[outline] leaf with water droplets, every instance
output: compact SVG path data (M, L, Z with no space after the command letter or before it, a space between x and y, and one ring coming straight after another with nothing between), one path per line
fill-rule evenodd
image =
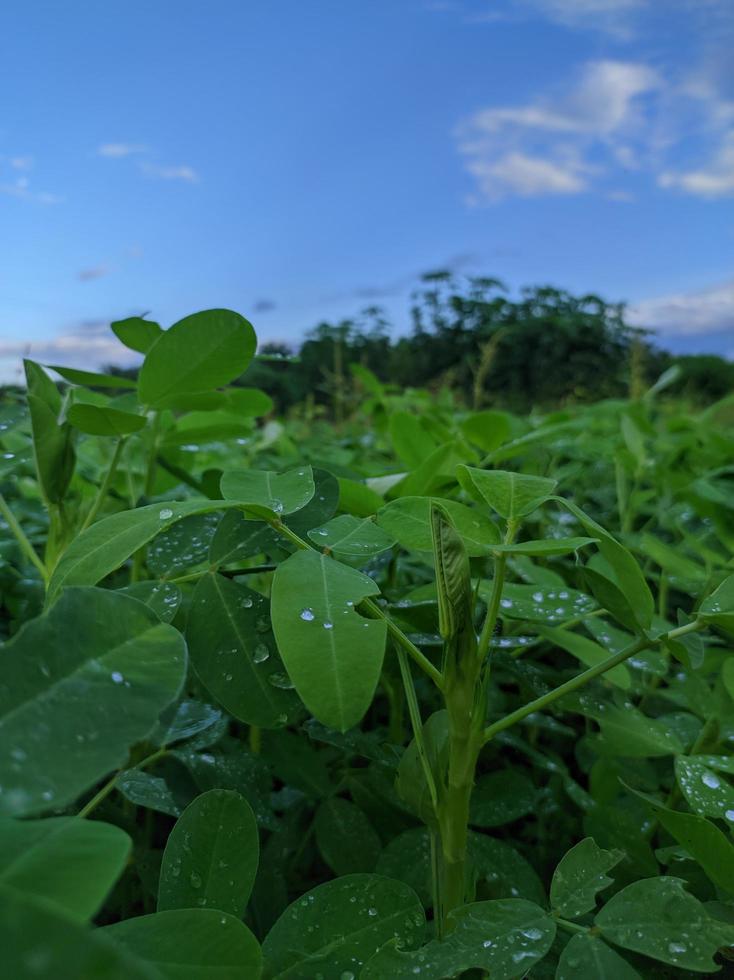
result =
M280 474L271 471L245 470L227 470L221 478L221 491L225 499L242 501L246 503L265 508L277 517L294 513L307 505L316 492L311 466L304 465Z
M556 624L585 615L597 608L596 600L567 586L554 587L508 583L503 588L499 612L500 616L505 619L516 619L547 624ZM479 587L479 595L484 601L488 601L492 588L492 581L481 580Z
M730 633L734 633L734 575L729 575L710 596L703 601L698 612L698 618L708 623L716 625Z
M175 584L168 582L143 581L133 583L117 591L123 594L132 596L151 608L162 622L171 622L175 617L181 603L182 595L180 588Z
M685 882L674 877L662 876L633 882L612 897L597 915L595 921L602 937L619 946L648 956L681 969L702 972L718 970L713 958L719 948L734 944L734 926L710 917L699 900L684 890Z
M715 824L701 816L670 809L651 796L627 787L633 793L652 807L659 822L678 843L682 845L701 867L710 880L727 893L734 894L734 847L728 838Z
M163 856L158 897L158 910L203 907L217 909L241 918L244 913L253 885L259 857L259 843L257 826L253 812L246 800L236 792L217 789L201 794L185 809L169 836Z
M161 711L177 697L186 673L186 650L180 633L137 600L119 593L100 589L68 589L49 613L27 623L2 649L3 659L14 666L0 690L0 743L8 749L0 755L0 812L24 816L67 805L114 769L125 764L130 747L151 733Z
M201 681L214 698L233 716L250 724L265 728L282 727L299 707L299 699L287 684L278 684L278 676L287 679L272 633L269 602L267 598L241 584L216 574L206 574L200 580L193 594L186 627L186 636L192 663Z
M291 904L272 927L263 944L267 976L275 980L312 980L320 974L327 980L336 980L350 972L357 978L363 965L383 943L396 938L407 948L413 948L423 940L425 931L424 911L415 893L403 883L376 875L356 874L341 877L316 887Z
M345 514L334 518L326 524L308 531L308 537L320 548L327 549L339 556L368 558L381 553L393 546L395 539L369 518L361 519Z
M49 607L64 588L77 585L94 585L120 566L136 552L168 527L188 516L241 507L239 502L200 498L191 500L162 502L111 515L96 522L76 537L66 550L57 565L51 578L46 603Z
M132 844L127 834L116 826L96 821L92 822L76 817L56 817L40 820L22 821L1 817L0 822L0 888L5 896L16 895L42 901L59 913L80 922L88 921L98 912L108 893L124 869Z
M641 976L624 958L601 939L590 933L574 935L564 949L559 960L554 980L642 980Z
M493 980L516 980L526 975L533 965L541 961L550 949L556 933L556 923L541 907L522 899L508 899L472 903L450 913L450 931L446 939L433 941L417 951L407 952L398 949L395 940L391 941L368 962L360 975L360 980L415 980L441 980L457 976L465 970L476 969L487 971Z
M550 894L551 906L555 912L563 918L574 919L594 909L596 905L598 893L613 884L614 879L610 878L606 873L622 861L625 854L619 850L605 850L599 847L591 837L587 837L574 846L562 857L555 870L551 884Z
M120 772L117 777L115 785L117 790L129 801L138 806L177 817L181 814L182 808L174 798L169 787L163 778L138 769L128 769Z
M273 580L271 598L271 612L275 637L289 676L302 699L314 716L325 725L344 731L358 723L371 703L380 674L385 649L386 627L385 622L363 618L354 610L361 600L378 592L378 588L369 577L326 556L310 551L299 551L278 567Z
M707 766L703 758L698 756L678 756L675 761L675 768L678 784L691 809L700 816L717 818L725 820L729 827L734 827L734 788L724 777L719 775Z
M156 975L167 980L258 980L261 974L262 958L259 944L248 928L234 916L212 909L176 909L143 916L137 916L104 928L101 934L156 970Z

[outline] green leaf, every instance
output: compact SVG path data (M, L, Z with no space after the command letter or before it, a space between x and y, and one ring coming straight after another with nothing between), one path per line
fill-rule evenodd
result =
M124 346L145 355L163 332L159 324L146 320L141 317L131 317L118 321L113 321L110 325L111 329Z
M684 749L675 731L659 720L650 718L634 707L619 707L614 705L596 701L590 697L583 695L575 702L568 698L563 702L572 710L578 710L599 722L601 733L596 743L607 754L625 756L633 758L645 758L681 754Z
M151 608L162 622L171 622L175 617L182 600L182 593L178 586L169 582L144 581L134 583L116 591L122 594L131 596Z
M461 423L461 431L468 440L478 446L485 452L490 452L495 449L507 439L510 433L510 416L504 412L492 410L487 410L474 413Z
M363 812L353 803L339 797L332 797L321 804L316 812L315 821L315 833L317 845L326 864L338 875L372 871L376 866L381 849L380 838Z
M177 704L172 705L162 713L155 730L150 737L151 742L156 745L167 746L182 740L191 738L217 726L222 720L222 712L211 705L192 700L184 700Z
M128 769L119 773L115 783L115 788L129 801L139 806L172 816L177 817L181 814L182 810L164 779L139 769Z
M391 414L389 418L389 435L396 455L411 469L419 467L427 457L436 450L437 444L424 428L417 417L409 412L397 411Z
M532 812L536 806L537 792L532 782L525 774L513 769L507 769L494 772L480 777L477 781L472 794L470 823L480 827L496 827L515 821Z
M734 894L734 847L727 836L714 824L703 817L693 814L669 809L653 797L635 790L631 790L652 808L659 822L678 843L682 845L700 866L711 881L728 894Z
M431 840L429 831L423 827L414 827L399 834L390 841L381 852L374 870L380 875L402 881L414 890L426 908L430 908L433 903L431 875Z
M315 468L313 474L315 489L314 495L306 505L286 518L283 523L298 535L304 538L311 529L321 526L332 518L336 512L339 498L339 485L335 476L327 470Z
M575 516L589 536L597 538L599 550L613 571L616 579L616 584L634 611L638 622L645 629L649 627L654 611L654 601L645 577L630 552L625 548L599 524L590 518L576 505L562 497L552 497Z
M698 612L698 618L708 623L716 625L729 632L734 632L734 575L729 575L710 596L703 601Z
M137 387L136 382L124 376L87 371L55 365L46 365L47 368L56 372L67 381L75 385L117 389L133 389Z
M604 938L626 949L638 952L683 970L706 972L718 969L713 957L720 947L734 944L734 927L709 916L701 902L684 890L684 882L674 877L662 876L633 882L612 897L596 917L596 925Z
M0 889L0 940L3 974L9 980L113 980L161 980L160 973L113 944L100 930L91 930L56 912L54 908L37 901L24 900Z
M622 957L603 941L590 933L574 935L563 950L555 976L555 980L643 980L640 974Z
M272 927L263 944L267 976L275 980L313 980L320 973L328 980L336 980L351 973L360 977L360 969L376 948L395 938L410 949L422 941L425 929L424 912L415 893L402 883L375 875L356 874L344 876L316 887L291 904Z
M123 436L141 430L146 424L147 418L144 416L118 410L107 406L103 407L87 404L72 404L68 411L66 417L70 424L86 434L106 436Z
M132 844L127 834L117 827L101 822L93 822L74 817L55 817L42 820L22 821L1 817L0 822L0 888L5 893L42 901L59 914L80 922L88 921L97 914L109 892L124 869Z
M546 893L540 878L530 863L507 842L482 833L470 831L468 841L472 866L479 880L482 898L523 898L541 905L546 905Z
M148 350L139 374L138 387L141 404L156 408L168 398L183 393L205 392L223 386L243 374L255 353L256 337L251 324L245 318L234 312L222 308L200 312L184 318L160 334Z
M188 516L166 528L152 540L147 549L145 560L148 571L155 577L159 577L183 575L185 571L203 564L207 559L211 542L221 519L221 514L213 512Z
M685 586L692 586L694 590L706 581L708 574L703 566L680 553L680 549L666 543L649 533L644 533L640 540L640 551L643 556L650 558L666 572L673 581Z
M726 820L729 826L734 826L734 789L729 782L718 775L707 766L702 756L678 756L675 761L675 770L678 784L688 804L695 813L703 817L713 817Z
M9 748L0 758L0 812L26 815L70 804L98 780L125 763L130 746L148 735L162 710L177 696L185 677L186 651L181 635L170 625L162 624L151 610L133 598L101 589L68 589L49 613L24 625L2 650L2 657L14 666L0 690L0 741Z
M204 906L226 912L238 918L243 916L251 893L259 858L258 830L253 812L246 800L236 792L217 789L201 794L187 806L171 832L163 855L158 898L158 911Z
M446 648L448 661L445 667L447 672L461 668L456 666L465 658L474 656L477 645L473 614L474 610L474 596L469 559L462 539L451 521L447 511L433 500L431 507L432 535L438 609L439 629L442 638L452 644Z
M365 619L354 610L363 598L377 594L379 590L370 578L323 555L301 550L279 565L272 582L271 611L274 634L289 676L307 708L322 724L344 731L358 723L371 703L380 675L385 648L386 628L384 621Z
M62 589L77 585L94 585L120 566L138 550L167 528L188 516L241 507L238 502L200 498L186 501L166 501L111 515L96 522L76 537L64 553L52 575L47 595L47 606L55 601Z
M346 512L362 517L368 517L374 515L384 504L383 498L366 484L346 478L338 477L339 495L339 509Z
M414 737L405 750L399 763L396 789L400 797L423 822L432 827L437 823L431 795L417 743ZM422 736L427 763L437 787L443 783L448 761L448 715L446 709L432 713L422 726Z
M583 569L583 577L586 585L593 594L601 607L606 609L614 619L634 633L639 634L642 628L638 615L633 605L614 581L590 565L586 565Z
M496 513L508 520L515 521L531 513L551 496L556 485L556 480L499 470L486 470L460 465L457 471L459 482L469 492L476 491Z
M259 944L248 928L234 916L210 909L177 909L131 918L107 927L103 931L103 935L155 969L156 975L167 980L257 980L261 976L262 958Z
M392 501L379 510L376 522L405 548L423 551L432 551L431 508L433 502L438 503L446 510L463 540L469 556L473 557L491 554L493 547L500 539L498 528L478 511L453 501L438 498L405 496Z
M577 658L581 663L588 667L592 667L608 659L610 655L609 651L592 640L572 631L551 627L545 627L539 626L537 630L538 635ZM624 664L620 664L603 674L604 678L621 689L628 690L632 684L629 672Z
M243 585L215 574L206 574L199 580L192 598L187 621L186 636L191 660L197 674L208 691L230 714L242 721L265 728L281 727L295 714L300 703L292 690L272 634L269 602L265 597Z
M499 612L502 619L515 619L543 623L558 623L577 618L595 610L598 604L591 597L570 588L506 583L503 588L502 598ZM479 587L479 596L486 602L489 598L492 588L492 582L482 581Z
M248 520L238 510L229 510L221 519L209 545L208 559L211 565L220 566L244 560L259 554L279 540L272 528L257 520Z
M621 862L625 855L621 850L605 850L599 847L591 837L587 837L569 850L561 859L554 872L550 890L551 906L555 914L564 918L573 919L592 911L596 905L598 893L613 884L614 880L605 873Z
M395 539L369 518L361 519L345 514L334 518L321 527L308 530L308 537L320 548L326 549L338 556L368 558L385 551L393 546Z
M29 360L24 360L27 389L27 400L30 413L33 439L33 449L39 483L44 499L50 503L58 503L63 500L73 474L75 464L74 435L73 429L67 423L59 424L62 405L61 397L54 384L38 364Z
M221 481L221 490L225 499L236 500L257 505L266 508L275 515L288 515L303 508L314 497L315 487L311 466L304 466L279 474L272 472L252 470L236 470L224 472Z
M413 980L417 969L422 980L441 980L457 976L465 970L478 969L487 971L493 980L513 980L524 977L533 965L539 962L549 951L555 937L556 925L544 910L533 903L520 899L479 902L463 906L450 914L450 933L446 939L433 941L418 951L404 952L398 949L394 940L381 949L367 964L360 975L361 980Z

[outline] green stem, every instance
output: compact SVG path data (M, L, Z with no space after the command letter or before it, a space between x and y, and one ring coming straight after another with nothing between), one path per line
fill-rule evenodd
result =
M396 651L398 659L417 751L421 762L431 798L432 804L435 812L438 804L438 796L434 777L427 754L423 737L423 727L410 669L404 651L396 646Z
M576 933L587 934L590 932L589 927L581 925L554 915L553 917L556 923L562 928L570 932Z
M485 728L483 738L485 744L498 733L522 720L529 715L543 709L565 695L573 692L587 683L641 651L663 640L670 640L701 628L702 623L698 620L654 638L642 637L628 647L545 694Z
M47 569L23 531L2 494L0 494L0 513L7 523L11 531L15 537L21 550L38 570L45 585L48 585L49 575Z
M144 487L144 494L147 498L151 496L155 484L155 480L157 459L157 445L160 428L160 412L155 412L151 432L151 441L145 480Z
M370 599L364 599L356 609L363 611L368 611L372 619L380 619L384 621L391 636L411 657L416 663L433 681L441 691L443 683L443 678L441 673L390 618L385 614L375 602ZM306 542L279 520L269 522L276 532L291 541L297 548L318 551L318 549Z
M505 577L507 557L506 553L500 553L494 557L494 575L492 589L486 615L478 645L477 654L478 659L481 663L486 659L493 634L496 625ZM517 522L509 520L507 526L504 543L511 544L518 526Z
M113 454L104 479L86 516L80 528L80 533L84 531L94 520L108 492L110 486L115 474L126 440L126 436L120 436L117 440Z
M106 783L78 813L78 817L85 818L112 792L122 771L125 770L120 770ZM142 769L147 767L167 755L168 749L164 747L144 759L132 768L137 769Z

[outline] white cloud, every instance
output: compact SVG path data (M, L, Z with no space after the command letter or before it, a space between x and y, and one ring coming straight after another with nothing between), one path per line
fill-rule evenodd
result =
M141 171L147 175L153 177L166 180L179 180L187 182L197 182L199 179L197 172L191 167L187 165L164 166L146 162L140 164Z
M734 279L694 292L673 294L647 299L631 305L628 310L628 319L633 324L653 329L664 335L689 336L717 333L734 333Z
M30 342L4 338L0 338L0 360L12 363L10 369L0 370L0 374L7 377L11 376L22 358L29 357L42 363L60 363L66 366L94 370L109 364L127 366L140 362L140 356L124 347L110 331L108 320L82 322L68 327L66 331L54 337Z
M564 163L536 158L514 151L491 161L479 159L471 160L466 166L476 179L481 198L492 201L512 193L525 197L547 194L576 194L588 189L588 181L584 166L579 161Z
M466 169L477 178L479 194L487 200L496 200L507 194L579 193L590 189L590 176L603 170L595 158L601 154L631 167L637 159L637 145L645 128L644 102L663 86L657 71L644 64L609 60L586 63L575 85L556 99L543 98L526 105L491 107L480 110L460 127L458 148L466 160Z
M668 189L676 189L705 198L717 198L734 194L734 128L725 135L721 145L708 163L699 168L683 171L665 171L659 175L658 182L661 187Z
M147 148L144 145L123 143L107 143L100 145L97 149L98 155L110 158L123 158L132 155L141 154L147 152Z
M16 156L10 158L9 163L14 170L25 171L30 170L33 165L33 158L29 156Z
M63 202L64 198L58 195L43 191L39 192L32 189L29 178L22 176L14 179L9 182L0 182L0 194L44 205L55 205Z

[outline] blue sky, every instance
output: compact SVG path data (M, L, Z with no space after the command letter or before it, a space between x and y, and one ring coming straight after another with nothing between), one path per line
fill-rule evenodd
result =
M351 316L368 302L383 303L398 328L407 328L408 295L421 271L449 265L464 273L501 276L511 287L545 282L629 302L631 319L659 330L662 343L678 351L715 351L734 358L734 7L729 0L325 0L146 0L94 2L5 1L0 12L0 377L11 377L24 350L42 360L89 366L124 359L104 326L112 319L147 310L165 326L196 309L225 305L250 316L262 340L296 340L317 321Z

